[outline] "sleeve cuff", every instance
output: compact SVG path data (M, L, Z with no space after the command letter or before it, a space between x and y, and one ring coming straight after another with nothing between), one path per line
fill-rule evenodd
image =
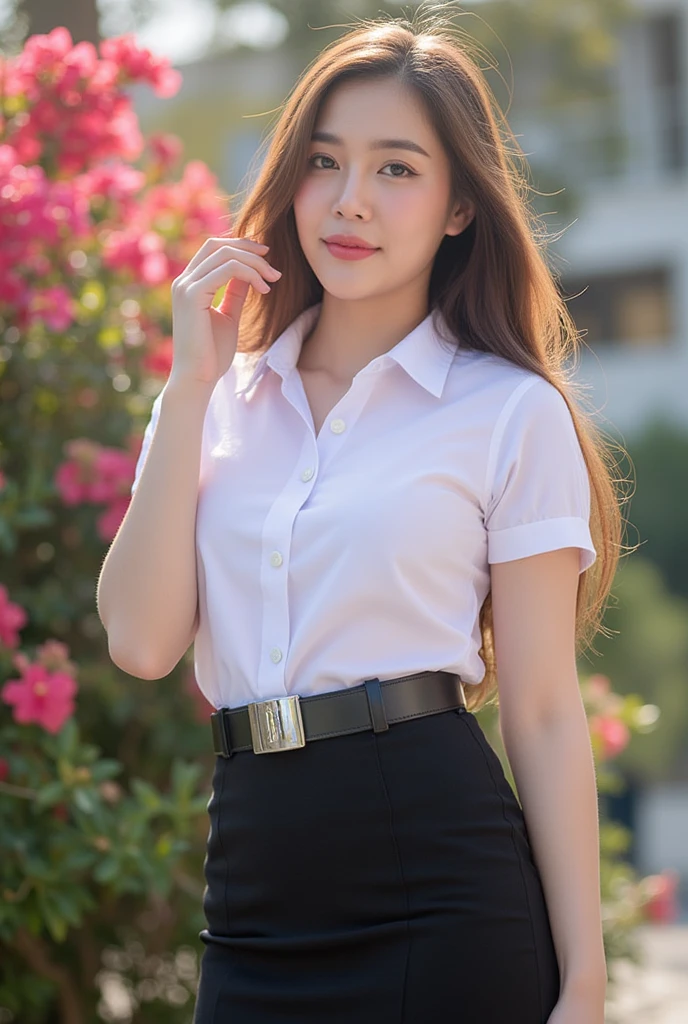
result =
M488 531L488 564L514 560L567 547L578 547L580 551L580 564L579 573L585 572L596 560L596 551L593 545L588 522L581 517L560 517L494 531Z

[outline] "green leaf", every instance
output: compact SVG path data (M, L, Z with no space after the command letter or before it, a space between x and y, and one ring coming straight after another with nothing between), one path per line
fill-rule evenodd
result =
M96 809L98 801L92 790L86 789L78 788L74 790L73 799L76 806L84 813L89 815L93 814Z
M61 780L54 780L42 788L39 792L35 802L36 809L44 809L53 806L65 798L67 791L65 786Z
M145 808L151 811L155 811L160 808L162 801L162 797L152 785L144 780L134 777L131 781L131 791L137 798Z
M0 549L7 554L13 554L17 547L17 536L13 528L7 515L3 514L0 518Z
M57 942L62 942L66 935L68 927L67 922L54 901L54 892L37 890L37 903L45 926Z
M96 867L93 873L94 879L102 883L109 883L115 879L119 871L119 860L111 856L103 859Z
M84 869L88 869L95 861L97 857L96 851L88 849L77 849L69 852L62 862L61 866L65 873L77 873Z
M44 908L44 920L45 924L55 941L59 943L63 942L66 936L68 928L68 924L66 920L49 908Z
M50 509L37 506L30 506L17 512L14 521L18 529L35 529L52 524L54 520L54 515Z
M98 782L103 781L121 774L123 767L121 763L113 759L103 759L93 766L91 770L93 781Z

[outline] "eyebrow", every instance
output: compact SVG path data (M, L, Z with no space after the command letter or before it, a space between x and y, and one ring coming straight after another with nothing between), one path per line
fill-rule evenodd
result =
M411 140L395 138L383 139L373 140L370 145L370 150L397 149L408 150L429 157L430 156L421 146ZM335 145L344 145L343 139L332 133L320 130L314 131L311 137L311 141L317 141L329 143Z

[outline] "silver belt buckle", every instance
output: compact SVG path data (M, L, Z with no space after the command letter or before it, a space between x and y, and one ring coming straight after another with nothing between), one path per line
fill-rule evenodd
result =
M305 736L298 694L251 703L247 705L254 753L278 752L305 746Z

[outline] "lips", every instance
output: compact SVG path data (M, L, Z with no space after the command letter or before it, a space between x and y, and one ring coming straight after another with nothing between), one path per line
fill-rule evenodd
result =
M323 239L327 244L333 244L350 248L356 248L369 250L373 250L377 248L364 240L357 236L345 235L333 235Z
M379 249L366 246L348 245L340 244L328 240L324 242L330 255L336 259L346 261L360 261L370 258L377 253Z

